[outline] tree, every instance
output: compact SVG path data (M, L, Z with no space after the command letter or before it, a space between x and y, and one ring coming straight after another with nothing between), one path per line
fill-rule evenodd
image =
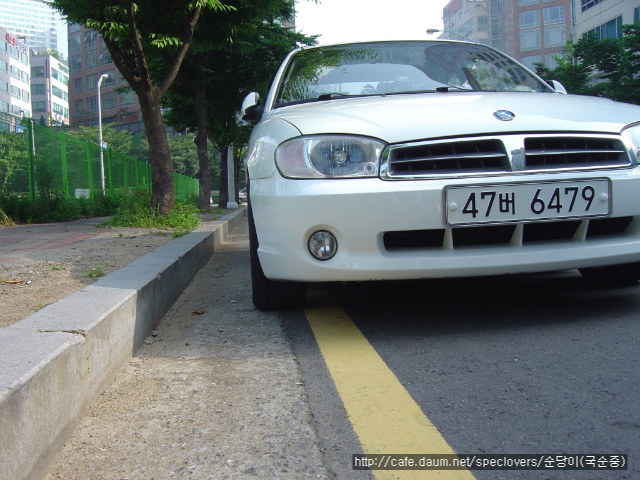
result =
M195 141L198 146L200 190L199 203L200 208L208 209L210 194L208 160L203 155L208 140L212 142L220 153L220 189L219 206L225 206L228 200L227 183L227 153L229 144L244 145L248 137L249 129L239 125L237 116L243 98L250 90L266 93L270 82L285 55L299 44L315 44L315 38L305 36L283 26L284 21L293 15L293 3L280 0L229 0L235 9L223 20L208 13L194 35L194 44L182 66L176 82L169 91L165 103L170 109L166 116L168 123L180 129L188 128L197 132ZM237 161L235 171L239 170L239 156L234 156Z
M115 65L138 97L148 142L152 177L152 192L151 205L163 216L175 207L172 162L161 107L162 98L174 81L183 60L190 47L194 31L203 11L224 12L230 9L218 0L157 0L153 2L135 2L131 0L50 0L50 5L60 11L69 21L84 25L95 30L101 35Z
M540 64L536 64L536 73L541 76L544 80L557 80L564 86L568 93L575 94L582 94L587 95L592 94L589 84L590 76L590 69L587 65L579 64L575 60L574 45L568 41L561 55L553 55L558 64L553 69Z
M573 93L606 97L614 100L636 104L640 104L640 25L622 25L623 37L598 40L592 35L585 36L575 45L568 45L556 68L551 69L538 65L537 72L545 79L555 79L561 81L569 93Z

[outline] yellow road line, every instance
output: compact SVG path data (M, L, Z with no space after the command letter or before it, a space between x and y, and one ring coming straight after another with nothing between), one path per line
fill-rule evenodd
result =
M455 453L355 325L324 288L310 290L305 313L353 427L362 447L362 452L351 452L369 454L451 454ZM469 470L372 470L376 479L421 479L444 478L453 480L474 478Z

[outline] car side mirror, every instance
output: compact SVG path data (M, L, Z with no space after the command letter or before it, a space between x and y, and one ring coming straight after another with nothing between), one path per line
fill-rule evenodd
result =
M252 122L256 122L260 120L264 111L264 105L259 105L259 94L256 92L252 92L247 95L243 101L241 110L242 114L242 120Z
M564 86L559 82L555 80L551 80L547 82L557 93L563 94L567 94L567 92Z

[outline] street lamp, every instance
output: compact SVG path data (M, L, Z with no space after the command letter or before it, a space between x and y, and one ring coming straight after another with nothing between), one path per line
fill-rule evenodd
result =
M105 183L104 166L103 151L102 128L102 120L101 97L101 85L104 79L110 78L108 74L102 74L99 79L97 83L98 97L98 123L99 145L100 170L101 180L101 187L103 195L105 194Z
M475 43L475 41L468 38L455 32L439 29L431 28L426 30L427 35L432 35L436 33L442 33L449 36L454 35L460 40L464 41L473 42Z

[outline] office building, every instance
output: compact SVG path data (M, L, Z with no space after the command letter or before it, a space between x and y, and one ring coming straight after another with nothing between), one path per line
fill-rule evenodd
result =
M29 48L38 47L45 47L52 50L57 50L57 41L58 35L56 23L59 17L56 11L40 0L0 0L0 27L8 31L17 38L23 38L26 44Z
M137 97L132 90L117 92L117 88L126 87L127 83L117 70L105 45L100 36L95 31L76 24L71 24L68 29L69 49L69 93L70 117L72 126L87 126L98 125L98 81L103 74L109 75L100 85L102 120L103 124L115 123L117 129L125 129L134 133L140 133L144 131L141 113Z
M541 63L552 68L558 63L553 56L562 52L572 31L572 0L452 0L443 11L443 20L446 31L453 32L447 38L460 39L455 35L482 43L487 44L504 52L535 70L535 63Z
M50 54L48 49L41 47L30 49L31 93L31 102L34 121L38 121L42 124L50 126L59 125L69 125L68 67L65 62Z
M607 38L618 38L622 37L622 24L640 23L640 0L575 0L576 4L574 36L576 40L580 39L585 34L593 34L599 40Z
M30 73L29 54L26 43L0 27L0 112L8 115L2 115L2 121L0 121L0 131L15 131L15 118L31 117Z

